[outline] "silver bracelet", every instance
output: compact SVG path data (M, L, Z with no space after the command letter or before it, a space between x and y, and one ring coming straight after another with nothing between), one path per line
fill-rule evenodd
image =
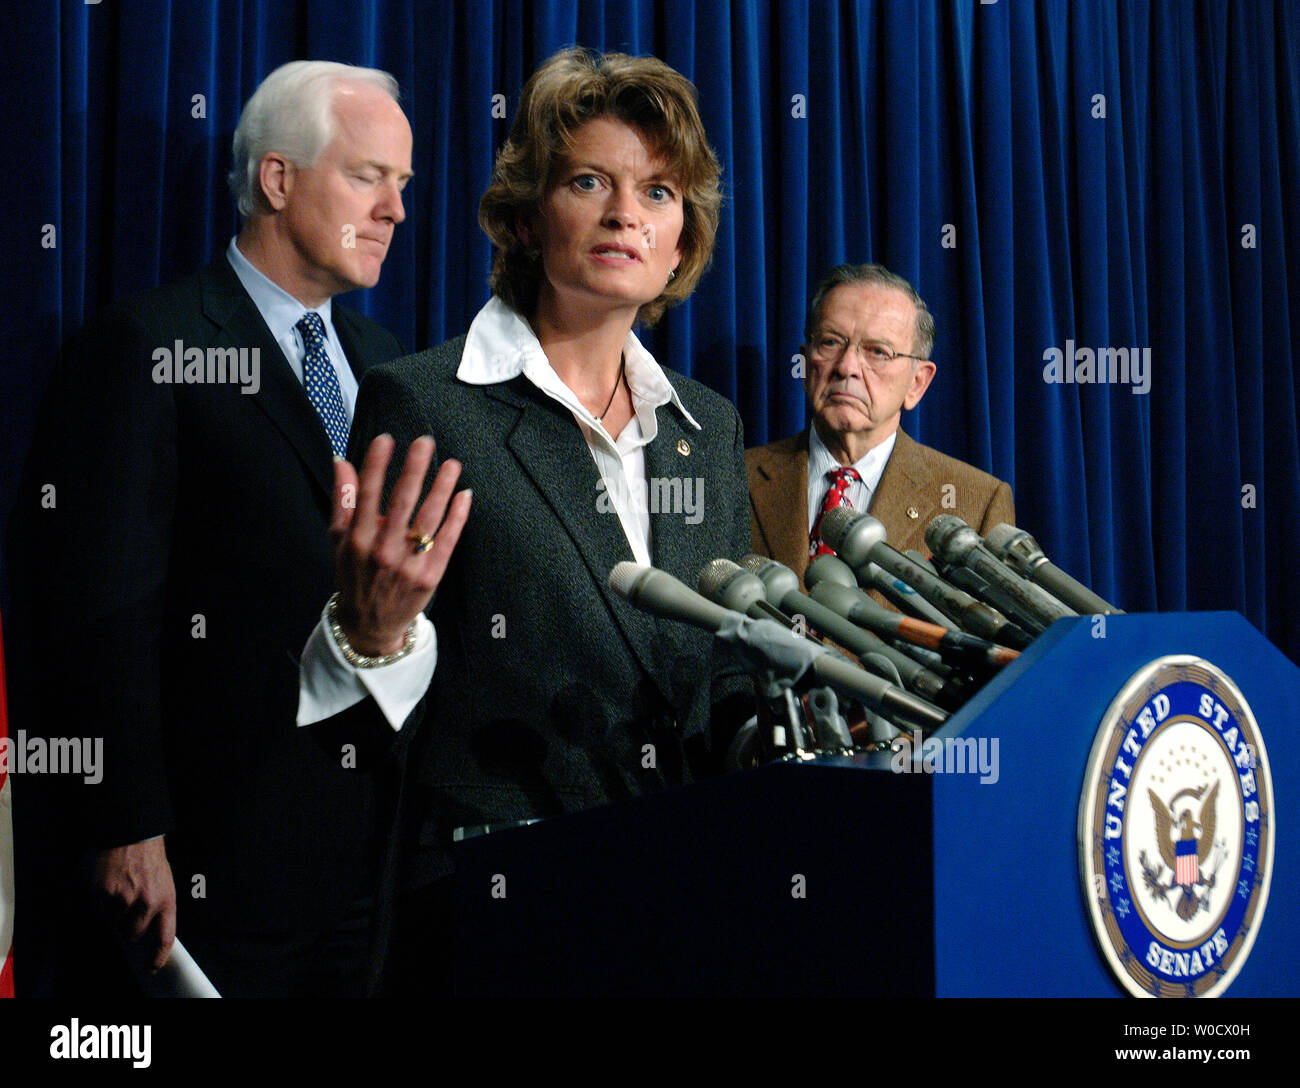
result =
M417 622L414 618L407 628L402 646L399 650L385 655L373 656L361 654L352 647L338 620L338 605L340 594L336 592L329 600L326 611L326 617L332 637L347 662L355 668L375 668L388 665L407 657L415 648L417 629Z

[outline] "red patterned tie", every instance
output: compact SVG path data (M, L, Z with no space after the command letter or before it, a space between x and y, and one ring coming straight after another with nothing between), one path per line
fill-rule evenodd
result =
M861 480L860 474L853 467L841 467L827 472L831 484L810 533L809 558L815 558L821 555L834 554L833 549L822 540L820 534L821 523L826 513L842 505L851 505L845 495L851 483Z

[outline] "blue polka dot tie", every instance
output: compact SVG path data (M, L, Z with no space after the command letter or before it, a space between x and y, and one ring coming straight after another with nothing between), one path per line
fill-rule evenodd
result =
M303 368L304 383L307 394L323 423L335 455L341 457L346 456L349 427L347 416L336 374L326 350L324 325L321 316L314 312L306 312L296 326L302 337L306 352Z

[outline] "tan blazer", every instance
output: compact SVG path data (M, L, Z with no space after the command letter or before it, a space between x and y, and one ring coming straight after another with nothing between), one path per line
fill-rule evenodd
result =
M885 525L889 543L900 551L915 549L929 555L923 535L929 522L940 513L954 513L982 534L998 522L1014 523L1014 507L1010 485L965 463L913 441L901 429L868 511ZM808 562L809 528L807 517L808 432L745 452L750 494L751 545L754 552L778 560L802 576Z

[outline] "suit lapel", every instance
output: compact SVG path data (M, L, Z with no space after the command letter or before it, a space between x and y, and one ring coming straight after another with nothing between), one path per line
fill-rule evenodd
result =
M914 549L928 555L924 537L925 526L937 510L931 513L928 506L931 496L917 453L917 444L899 428L895 445L870 504L869 513L889 528L888 543L899 552ZM908 511L916 511L916 516L910 516Z
M346 360L359 384L371 361L365 338L357 326L353 314L343 307L337 305L332 307L332 322L337 336L345 354Z
M753 453L754 467L750 481L751 500L760 531L771 555L779 561L791 566L801 578L807 562L809 528L806 523L808 454L808 436L806 431Z
M253 302L243 288L223 254L202 273L203 308L205 316L219 327L218 344L260 350L261 386L251 399L273 422L296 452L328 499L333 485L332 450L323 425L279 346L275 341Z
M682 453L680 443L685 442L688 450L700 445L694 438L695 432L681 419L673 406L668 405L656 413L658 430L655 440L645 446L645 465L647 480L653 497L655 480L681 480L683 487L699 473L690 472L690 455ZM657 513L652 511L650 516L652 561L658 568L670 571L681 570L690 557L688 546L688 532L695 527L686 524L684 510L668 510ZM665 488L665 494L676 495L671 489Z
M658 638L653 618L622 599L608 585L609 572L617 562L634 560L615 509L604 499L601 475L571 412L533 389L527 378L519 377L504 385L485 386L488 398L517 408L519 418L506 437L506 446L543 497L573 543L590 577L590 582L573 586L575 592L595 592L610 610L634 654L650 677L658 676L655 648Z
M663 482L657 492L661 503L666 499L676 502L680 493L684 506L650 512L652 564L673 575L694 590L702 567L715 558L739 559L719 545L719 529L717 514L705 505L701 511L704 520L697 524L687 523L686 488L697 488L696 479L704 482L691 496L699 503L718 485L717 465L707 464L709 446L701 432L686 422L671 403L658 410L656 438L645 447L645 469L651 497L656 494L655 481ZM671 678L678 670L676 662L693 651L687 647L694 634L687 624L667 619L656 619L657 634L653 645L660 664L653 676ZM681 493L672 485L680 480ZM661 687L669 698L675 694Z

